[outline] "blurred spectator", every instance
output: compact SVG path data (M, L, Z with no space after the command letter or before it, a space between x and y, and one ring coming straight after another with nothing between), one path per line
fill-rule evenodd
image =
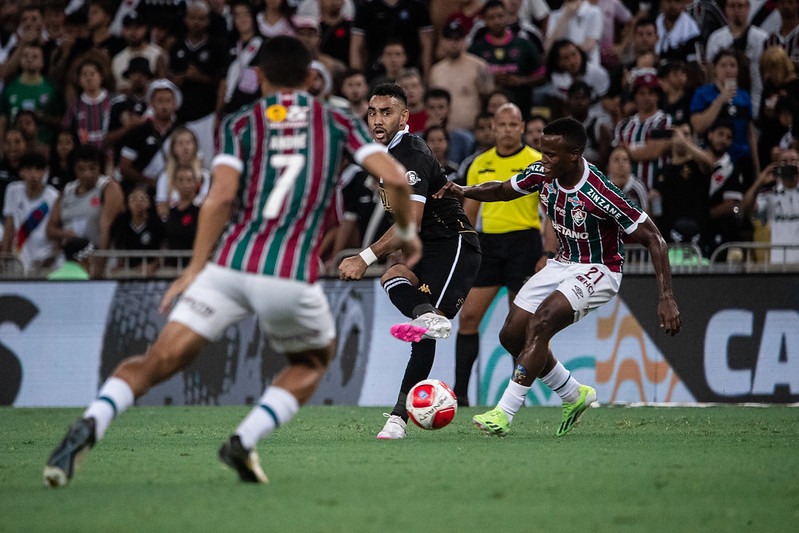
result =
M77 137L71 130L61 130L55 135L50 149L48 183L60 192L64 189L65 185L75 179L74 173L71 162L71 156L72 152L79 144Z
M117 7L117 2L110 0L95 0L89 3L86 27L89 36L76 38L73 42L70 38L63 42L67 49L66 64L67 68L79 57L89 50L96 49L102 52L109 61L125 48L127 44L123 38L116 35L110 29Z
M77 62L77 85L79 89L78 98L68 106L62 122L62 128L71 130L76 134L81 144L90 144L99 148L104 146L105 137L108 130L110 115L111 95L108 89L111 83L104 65L97 53L89 53Z
M607 167L607 176L618 188L622 190L630 201L644 211L649 212L650 210L648 196L648 192L646 186L632 174L632 167L628 149L623 146L618 146L611 151L609 157Z
M656 21L658 40L655 51L661 59L676 60L683 60L689 63L696 63L702 59L697 57L695 45L700 35L699 27L693 18L684 12L684 0L661 0L660 5L661 13L657 16Z
M181 21L185 15L187 0L138 0L138 4L136 10L142 16L146 23L152 27L158 26L165 31L179 38L182 37L182 28Z
M313 59L322 63L333 79L338 80L347 67L345 63L325 53L320 50L321 36L321 32L319 23L317 18L295 16L292 19L295 29L297 37L311 50Z
M113 247L118 250L153 251L161 249L164 238L164 227L160 219L152 213L150 197L145 187L136 187L128 193L126 201L127 210L116 217L112 223L110 233ZM137 267L143 263L145 259L138 257L128 257L121 260L122 266ZM148 277L154 275L159 263L157 258L153 258L146 261L146 267L145 272Z
M406 70L407 58L404 45L399 38L387 40L378 58L379 63L382 68L382 73L373 76L369 84L370 89L384 83L396 83L402 73Z
M349 65L349 54L352 21L355 13L354 3L350 0L305 0L300 4L297 14L319 20L320 40L319 48L321 52L334 58L345 65ZM308 12L303 10L303 6L318 6L317 13Z
M545 39L543 34L539 27L533 24L532 20L523 18L522 8L525 3L530 4L529 0L502 0L507 12L508 16L507 22L508 26L515 35L527 40L533 45L539 57L543 57L545 53L545 48L544 43ZM550 13L547 6L547 12L545 16L548 17ZM545 2L538 2L539 5Z
M715 81L699 87L694 93L690 107L691 115L691 123L697 135L702 136L715 121L725 118L731 118L735 125L735 135L729 151L734 163L738 164L751 156L748 167L741 167L743 172L752 174L760 168L756 149L756 134L752 120L752 107L750 95L747 91L738 88L737 83L739 68L737 55L733 50L723 49L717 53L713 60Z
M205 177L198 174L195 168L182 166L176 169L174 173L174 179L169 186L176 192L178 200L175 204L171 206L163 226L165 236L166 248L170 250L191 250L196 233L199 213L199 202L197 198L197 192L201 186L202 182L206 182ZM181 258L180 264L185 267L190 258ZM173 266L172 262L168 262L167 266Z
M588 62L598 65L600 64L600 48L599 43L603 34L603 14L599 7L593 5L587 0L565 0L561 8L554 11L550 16L548 22L546 40L546 49L551 49L555 42L562 39L566 39L574 43L587 54Z
M5 81L17 75L19 70L23 45L33 44L41 46L44 50L48 49L44 33L43 14L42 8L37 4L30 4L19 7L18 17L11 18L10 25L18 21L16 29L6 46L4 61L0 61L0 76ZM44 51L44 72L49 68L49 54ZM7 1L3 4L16 3Z
M496 140L494 129L493 120L494 115L486 111L482 111L477 115L473 129L474 139L474 151L462 161L458 169L458 176L452 180L461 185L465 185L469 168L476 157L493 147Z
M675 123L688 122L690 115L690 105L692 97L692 93L686 90L687 82L687 70L684 62L680 61L666 61L658 68L658 76L662 93L659 107L666 113L670 115Z
M623 44L620 58L622 66L629 70L635 62L635 58L645 53L651 53L656 54L656 49L658 41L658 33L655 21L647 16L641 16L634 21L632 30Z
M471 153L474 141L473 135L469 130L451 127L449 123L449 115L451 108L451 95L446 89L435 88L427 91L424 97L425 110L427 117L425 129L435 126L442 126L447 129L449 146L448 159L457 165Z
M671 156L667 164L660 169L655 181L655 190L650 193L650 211L655 218L658 226L667 242L699 245L707 233L709 214L710 173L705 154L691 139L690 125L686 124L675 126L671 144Z
M108 131L105 138L105 145L111 148L115 164L119 163L120 142L129 131L144 122L148 104L146 97L150 81L153 76L148 59L144 57L133 57L122 76L128 80L129 84L126 94L120 94L111 99L111 104Z
M256 18L259 31L266 39L280 35L296 36L296 31L292 19L294 10L287 0L264 0L264 10L257 13Z
M776 8L779 13L780 26L778 30L772 30L765 44L766 49L772 46L778 45L784 48L795 67L799 68L799 3L795 0L776 0Z
M148 27L142 17L134 11L124 17L122 25L122 33L127 46L112 58L112 69L118 93L127 93L129 89L129 81L124 75L128 68L132 59L140 57L146 58L150 69L154 76L160 78L166 76L168 59L166 52L155 44L150 43L147 39Z
M103 167L103 152L91 145L79 145L73 152L73 169L76 179L65 186L54 207L47 226L47 236L62 246L71 238L82 237L90 240L97 249L104 250L108 248L110 241L110 227L116 216L124 210L124 196L118 183L100 173ZM95 260L92 264L91 272L94 277L100 277L105 261Z
M407 105L409 112L409 116L407 123L410 133L421 133L425 128L427 121L427 113L425 107L424 96L425 90L423 81L420 72L413 67L402 72L397 80L397 85L401 86L405 92L407 97Z
M422 133L422 137L425 141L436 159L445 173L449 181L456 180L458 173L458 163L450 160L448 156L449 150L450 136L446 128L441 125L434 125L429 127Z
M27 146L22 132L16 129L7 129L3 136L2 147L0 154L0 208L3 207L4 194L7 186L11 183L20 179L19 170L19 162L23 155L27 150Z
M257 73L255 69L258 53L264 41L263 36L258 32L254 9L247 0L232 0L231 7L234 28L233 33L234 45L229 52L229 65L227 69L225 78L220 85L217 97L216 112L218 122L224 114L232 112L247 104L257 100L261 95Z
M758 147L759 160L765 162L770 160L770 150L776 145L785 145L781 148L788 148L793 139L799 138L799 79L794 66L784 49L778 46L773 46L766 49L762 55L760 65L764 87L760 115L760 135ZM784 124L784 114L790 112L793 118L791 123ZM784 129L787 124L792 138L784 138Z
M58 197L57 190L46 184L47 161L45 156L37 152L26 152L19 161L19 172L22 180L8 185L5 192L5 199L3 211L4 227L1 251L5 253L15 252L22 263L26 273L50 267L55 260L57 254L52 241L47 238L46 229L51 210Z
M775 32L779 31L782 20L778 6L785 2L782 0L752 0L751 4L750 15L751 23L758 26L770 35Z
M726 0L724 7L727 25L717 30L710 35L706 45L705 56L706 63L710 64L717 53L722 49L730 48L739 53L739 60L745 58L749 70L743 69L739 74L739 80L742 88L750 92L755 120L759 113L762 90L762 82L760 74L759 61L764 49L764 43L768 37L767 33L758 27L749 24L750 0Z
M546 118L541 115L533 115L530 119L526 121L523 136L524 143L538 151L541 151L541 139L543 136L543 130L547 123Z
M88 239L78 237L67 240L63 248L63 255L65 260L58 268L47 275L47 279L53 281L77 281L90 279L89 270L90 266L89 259L94 251L94 247Z
M17 25L19 5L15 2L0 2L0 91L2 91L4 79L13 76L16 72L13 62L10 61L16 48L19 43L19 38L16 31Z
M351 31L349 66L364 71L370 80L381 72L378 60L385 44L394 39L401 39L407 58L406 66L419 68L426 76L433 62L433 49L434 33L427 5L419 0L383 0L363 3L358 7Z
M788 244L799 245L799 153L795 148L780 151L777 161L766 166L752 185L746 192L742 205L742 210L747 213L754 212L769 225L771 245ZM774 248L771 252L771 263L799 263L799 248L784 250Z
M469 52L483 59L489 66L489 70L493 75L496 86L506 91L520 108L525 119L530 117L532 104L531 89L544 81L543 62L533 46L529 41L515 35L507 26L508 17L504 6L500 0L488 0L483 9L483 17L488 31L483 38L475 40L469 48Z
M49 143L52 136L52 129L58 122L58 116L61 112L57 90L44 76L44 55L43 48L37 43L28 43L20 46L20 74L5 85L0 100L0 137L10 123L14 122L17 113L21 110L25 110L33 112L39 124L39 141Z
M589 162L605 170L613 139L613 125L609 116L597 106L591 107L591 89L584 81L577 81L568 89L567 107L569 112L569 116L582 123L586 130L587 141L583 151L583 157Z
M620 62L621 45L617 45L617 36L629 34L630 26L633 20L633 15L626 5L620 0L590 0L591 4L597 7L602 14L603 19L602 28L602 32L598 44L600 59L600 63L607 69L617 66Z
M122 185L127 194L137 185L144 185L153 192L157 178L164 169L169 147L164 145L177 125L176 114L182 103L182 92L169 80L159 79L152 82L148 87L147 100L152 110L151 115L145 122L129 131L123 138L121 142L120 160L118 168L122 179Z
M660 94L660 89L657 78L654 74L645 74L637 77L633 83L633 98L638 111L631 117L623 120L617 124L614 134L614 146L626 146L633 164L633 174L650 189L665 161L665 156L669 149L668 131L672 124L671 117L658 108L658 101Z
M342 74L340 88L340 95L347 100L349 104L350 110L354 115L365 120L368 108L368 92L369 88L365 76L361 71L353 69L348 69Z
M162 220L166 220L170 209L180 202L180 192L177 187L177 169L182 168L189 168L193 170L198 183L193 199L198 207L205 198L210 187L211 177L199 156L196 136L189 128L179 127L172 133L169 143L169 155L166 161L165 169L158 177L155 197L157 213Z
M547 75L549 79L549 84L534 92L539 95L536 99L536 103L546 105L552 109L554 117L563 116L563 106L567 96L568 88L576 81L584 81L592 90L591 100L594 104L606 95L610 86L610 81L607 71L598 64L588 62L586 53L570 40L558 40L553 45L549 52L547 59Z
M504 104L511 102L511 97L504 89L496 89L486 96L484 110L487 112L493 117L498 108Z
M223 44L209 33L210 10L205 0L191 0L187 6L185 18L185 37L170 50L169 59L169 76L181 91L184 99L178 113L177 120L195 132L206 167L210 167L214 155L215 117L216 96L226 59L226 51Z
M34 112L30 110L20 110L17 114L13 122L13 127L22 133L29 151L36 151L42 154L46 157L49 155L49 145L40 140L40 128Z
M451 103L448 123L450 127L465 129L471 128L477 115L480 111L482 98L494 89L493 79L486 62L482 59L466 51L466 34L461 22L454 20L444 27L440 45L445 57L434 64L431 68L428 78L428 87L446 89L451 96Z

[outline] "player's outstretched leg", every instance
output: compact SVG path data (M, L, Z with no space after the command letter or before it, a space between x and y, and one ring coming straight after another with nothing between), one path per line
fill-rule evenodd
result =
M569 403L564 401L562 409L562 421L556 433L556 436L563 436L570 432L580 419L582 415L597 399L596 392L592 387L585 385L579 385L579 397L575 402Z
M405 342L418 342L424 339L443 339L449 337L451 330L451 323L449 319L434 312L427 312L406 323L397 324L391 327L390 331L393 336Z
M501 437L506 436L509 430L510 424L504 411L498 406L493 409L481 415L475 415L472 419L473 424L482 431L490 435Z
M241 443L240 437L234 434L225 442L218 452L220 460L225 464L237 471L241 480L245 482L260 483L268 483L268 479L261 466L259 456L255 450L246 450Z
M44 469L44 481L45 485L53 488L65 486L73 476L76 468L89 449L95 444L95 418L80 418L69 429L65 437L52 453Z

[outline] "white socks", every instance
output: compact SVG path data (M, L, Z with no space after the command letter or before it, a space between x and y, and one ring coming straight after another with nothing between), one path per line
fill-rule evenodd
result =
M100 390L96 399L91 403L83 414L83 418L94 418L96 423L95 428L96 442L102 439L106 430L114 418L123 412L133 404L134 400L134 394L128 383L119 378L113 377L109 377Z
M239 436L243 447L248 450L252 450L259 440L269 435L278 427L290 421L295 415L300 407L296 398L285 389L273 386L268 388L257 404L236 429L235 434Z
M530 386L524 386L510 380L498 404L498 406L506 415L508 422L510 423L515 415L521 407L527 394L530 390Z
M579 399L579 391L580 383L572 377L571 373L558 361L554 368L545 376L539 379L561 398L563 402L572 403Z

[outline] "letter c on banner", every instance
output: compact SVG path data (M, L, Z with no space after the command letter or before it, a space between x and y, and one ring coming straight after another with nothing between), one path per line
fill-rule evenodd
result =
M728 309L720 311L710 318L705 334L704 353L704 371L709 389L715 394L726 397L747 395L751 392L752 376L752 371L745 369L730 369L729 364L728 350L731 338L739 336L751 337L753 328L753 313L749 311Z
M16 354L0 343L0 405L12 405L20 389L22 378L22 366ZM27 326L40 311L32 302L22 297L5 295L0 297L0 325L9 322L13 323L21 330Z

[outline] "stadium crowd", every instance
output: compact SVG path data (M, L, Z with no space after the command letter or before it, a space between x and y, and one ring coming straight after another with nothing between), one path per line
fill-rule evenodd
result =
M799 1L728 0L718 3L705 0L327 0L0 0L0 197L3 217L1 253L17 255L28 272L47 273L63 261L61 250L76 238L88 239L96 250L190 250L200 205L208 190L217 127L225 114L257 99L261 93L255 64L260 46L276 35L295 35L311 49L314 59L306 88L315 98L365 117L371 88L386 82L398 83L408 96L409 131L424 138L451 181L464 183L475 156L495 146L493 115L505 102L518 105L525 123L523 142L536 149L544 123L568 115L584 123L589 138L583 155L653 218L668 242L696 244L706 259L724 242L757 240L799 245ZM342 170L337 218L346 224L331 227L325 254L330 262L343 249L368 247L386 228L376 180L352 165ZM770 260L799 262L799 251L788 251ZM107 266L95 261L92 276L103 277ZM146 272L157 274L154 262Z

